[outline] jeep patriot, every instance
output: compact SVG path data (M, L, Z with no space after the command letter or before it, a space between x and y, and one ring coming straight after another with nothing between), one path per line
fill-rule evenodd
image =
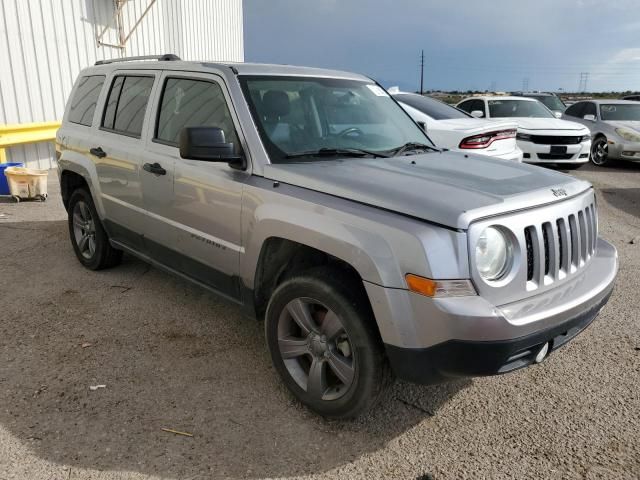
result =
M93 271L117 265L125 252L221 295L264 323L266 340L275 368L286 386L307 407L328 418L354 417L372 406L395 377L427 385L455 378L505 373L540 362L588 326L610 298L617 270L617 253L613 246L598 236L597 202L591 184L552 170L475 155L436 149L427 135L377 83L359 74L311 68L243 63L184 62L172 55L103 61L81 72L73 88L56 141L62 197L68 213L71 244L80 263Z

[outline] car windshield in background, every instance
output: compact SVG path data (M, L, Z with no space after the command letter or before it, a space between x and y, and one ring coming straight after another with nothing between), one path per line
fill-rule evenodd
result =
M395 96L396 100L410 106L427 115L435 120L440 120L466 118L473 118L465 112L437 100L416 94L399 94Z
M555 118L551 112L539 102L535 101L508 99L510 100L489 100L488 102L491 118L514 117L547 118Z
M427 136L381 87L362 81L344 79L303 77L241 76L240 81L246 98L263 142L273 163L282 163L331 157L373 156L377 153L383 155L411 143L432 145Z
M605 121L640 121L640 105L622 104L602 104L600 107L601 119Z
M566 106L564 104L557 96L551 95L546 95L542 96L530 96L530 98L536 99L542 103L552 111L562 111L566 110Z

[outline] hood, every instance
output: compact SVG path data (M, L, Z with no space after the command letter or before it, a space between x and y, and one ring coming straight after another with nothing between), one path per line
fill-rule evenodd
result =
M634 131L640 133L640 121L604 121L615 128L621 128Z
M589 183L558 172L524 164L509 162L484 156L449 152L435 152L426 154L374 159L352 159L265 165L264 176L269 179L324 193L418 218L457 229L467 229L472 220L559 201L578 194L590 188ZM562 188L568 196L556 197L551 189Z
M518 123L519 128L529 130L558 130L575 131L588 130L584 126L578 123L556 118L540 118L518 117L512 119Z

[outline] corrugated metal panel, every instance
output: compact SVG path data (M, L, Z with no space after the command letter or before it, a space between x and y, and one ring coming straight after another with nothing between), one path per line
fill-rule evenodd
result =
M118 44L118 31L114 25L114 0L1 0L0 5L0 123L9 124L60 120L69 94L79 71L101 59L127 56L175 53L185 60L215 60L244 61L242 0L157 0L134 31L123 49L98 45L96 37L107 26L102 42ZM54 150L52 144L36 144L8 149L8 161L20 161L37 168L51 168L54 164ZM122 10L123 30L126 36L152 0L128 0Z

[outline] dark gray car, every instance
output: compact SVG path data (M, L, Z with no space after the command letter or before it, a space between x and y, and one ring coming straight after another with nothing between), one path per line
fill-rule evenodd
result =
M595 165L603 166L612 160L619 160L640 161L640 102L611 99L581 101L569 106L563 115L565 119L581 123L590 129L592 137L592 144L590 158Z

